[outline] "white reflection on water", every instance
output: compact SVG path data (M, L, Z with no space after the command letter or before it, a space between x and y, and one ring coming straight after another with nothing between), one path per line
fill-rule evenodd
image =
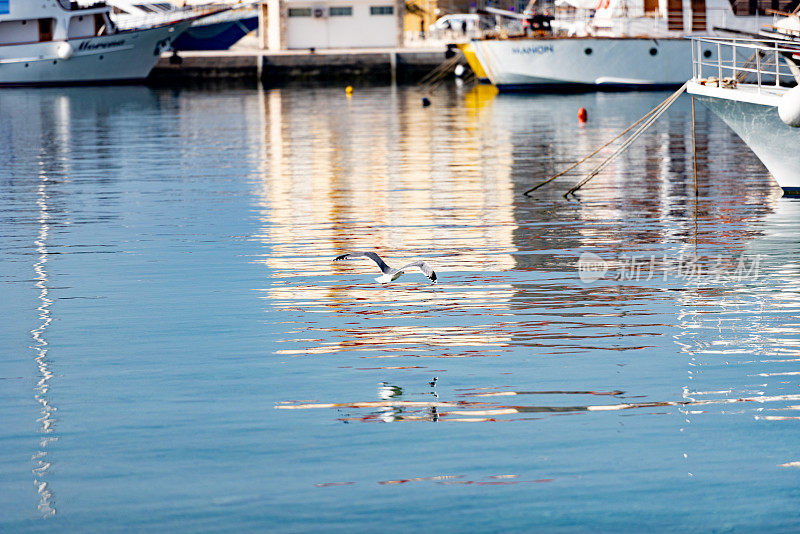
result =
M34 342L35 360L39 374L39 378L34 389L34 397L39 404L41 417L36 420L40 423L42 436L39 443L40 449L32 456L35 466L32 470L34 477L34 484L40 496L38 508L43 517L48 517L56 514L54 495L47 478L52 465L48 457L49 445L58 439L54 434L56 408L52 404L48 394L51 380L54 376L47 356L48 350L48 343L45 337L46 330L52 321L51 308L53 301L49 296L47 265L49 252L47 246L50 228L48 221L50 217L48 203L47 183L48 177L42 174L40 183L37 187L36 203L39 211L38 220L39 230L35 244L38 257L33 266L35 274L36 286L39 290L40 305L37 309L41 323L30 332Z
M553 199L576 176L566 176L528 200L517 195L534 176L515 177L516 169L548 173L590 151L616 130L614 126L579 129L548 125L531 136L510 118L522 108L519 101L468 95L465 106L447 110L446 120L410 103L394 90L366 123L357 123L359 100L347 101L345 111L310 116L297 110L317 105L313 92L301 96L274 90L264 93L264 164L260 196L262 231L254 237L270 248L259 261L269 267L273 276L268 287L256 289L269 304L289 313L294 326L275 354L286 356L356 355L365 359L504 357L523 347L540 355L572 355L599 351L651 353L663 344L658 338L677 328L676 341L684 345L704 312L696 310L702 303L741 298L754 302L756 295L722 283L709 288L692 282L613 281L611 275L623 267L611 260L609 277L588 287L575 279L575 259L586 249L607 256L650 255L659 278L684 256L738 258L759 234L757 223L773 209L777 199L769 184L729 193L742 174L714 175L712 166L730 157L726 138L701 133L698 140L700 176L714 176L701 194L728 199L694 202L688 146L689 124L683 119L668 119L615 162L582 193L583 201L567 203ZM700 409L793 400L792 394L782 391L768 393L737 378L738 387L702 388L719 393L704 396L688 386L674 397L612 405L538 406L492 405L470 414L482 420L512 413L568 410L582 412L672 407L689 414ZM423 258L440 274L440 285L432 288L408 279L386 287L371 283L371 266L331 264L334 255L353 250L375 250L388 258ZM794 342L784 339L789 324L770 338L770 326L757 319L763 308L747 309L749 327L736 316L736 325L751 333L733 339L728 350L751 351L763 341L777 353L795 350ZM455 420L440 404L409 412L410 405L382 405L368 420ZM529 99L532 120L546 116L558 125L571 110L568 99ZM722 353L725 342L704 331L696 336L708 354ZM626 109L617 119L624 126L635 111ZM620 97L600 95L593 98L611 105ZM326 406L362 406L357 403L322 403ZM716 310L707 318L725 321ZM690 301L693 312L680 305Z
M767 425L793 424L800 419L796 412L798 399L800 350L800 269L795 261L798 251L795 228L800 214L800 202L784 199L775 205L775 211L765 217L764 224L772 228L769 237L753 241L747 249L749 253L765 256L753 281L700 284L683 293L678 302L680 307L678 315L680 330L675 340L687 357L686 381L682 393L686 405L680 408L685 423L681 431L691 435L707 414L750 417ZM703 469L702 463L687 463L688 470ZM761 399L755 403L737 404L747 398ZM796 461L778 465L792 468Z
M364 116L347 112L310 118L296 109L315 104L313 95L295 101L276 89L264 93L266 167L260 192L263 227L257 238L269 246L271 251L260 260L274 271L271 287L261 289L270 303L284 309L381 319L394 315L406 319L485 305L489 300L499 307L509 302L515 290L509 282L474 284L460 288L448 282L448 273L480 265L483 271L507 271L515 265L513 198L511 142L507 137L483 135L482 115L471 112L461 117L455 129L418 107L411 107L393 91L367 125L359 122ZM435 328L361 324L340 328L307 326L303 332L325 331L334 337L315 346L311 338L293 339L304 348L279 350L278 354L324 354L347 350L382 349L384 357L450 347L450 352L439 357L455 357L458 347L502 347L511 339L481 326ZM403 290L377 287L371 283L372 266L332 263L333 258L342 252L374 250L386 258L425 259L439 274L439 286L434 288L409 277L401 280ZM305 284L300 278L328 275L348 283ZM348 100L347 107L359 104Z
M369 125L347 124L360 118L344 113L303 122L304 115L293 108L315 104L313 96L296 102L283 98L281 90L265 92L265 163L261 201L264 225L263 234L255 236L272 246L271 254L262 261L285 277L327 274L331 271L330 260L338 253L349 250L422 251L436 258L441 272L484 261L487 271L512 268L514 247L513 187L510 180L511 144L508 139L483 140L483 136L453 133L446 124L399 102L396 94L385 103L384 115L375 117ZM460 127L467 131L479 128L479 117L467 115ZM437 150L436 144L455 135L458 140ZM452 250L459 250L458 257L448 258ZM390 257L410 254L386 253ZM345 271L350 266L336 265ZM463 249L466 243L473 252Z
M653 511L679 493L686 496L651 524L663 529L680 509L686 524L713 524L724 505L742 526L755 508L748 483L756 479L763 500L791 499L793 451L798 413L797 364L796 215L785 216L786 244L772 242L784 202L770 192L771 184L731 157L744 151L718 130L707 136L701 202L695 210L686 156L686 120L661 123L572 203L560 200L561 183L530 200L519 193L630 123L627 104L649 100L639 94L585 96L607 108L581 130L574 127L575 97L517 97L438 106L437 116L422 110L412 88L364 90L341 109L331 91L281 90L228 96L159 93L161 126L136 133L138 108L122 114L86 110L81 141L55 156L83 170L83 185L62 188L59 174L42 188L37 173L24 172L25 210L39 191L39 209L24 221L24 269L34 260L40 318L34 331L41 438L70 437L36 447L22 434L22 446L34 451L39 484L44 515L55 509L50 482L57 484L60 520L78 527L118 524L237 528L265 510L301 519L286 528L312 529L326 518L377 516L368 527L401 527L392 511L401 508L435 527L452 528L450 488L434 487L438 495L419 495L416 489L441 484L519 484L561 480L540 494L475 492L471 519L503 506L519 530L538 514L547 527L595 523L594 511L605 510L608 526ZM581 253L717 257L756 253L763 240L772 253L761 286L604 279L582 285L575 269ZM422 257L435 265L443 281L437 286L409 277L387 286L373 284L373 266L332 264L338 252L374 248L392 258ZM340 494L325 502L317 495L365 481L414 488L391 502L366 490L343 507ZM96 235L135 254L114 254L107 263L73 253ZM699 462L707 482L685 487L679 451L694 459L706 443L710 460ZM80 218L103 223L80 232L61 226L61 205L69 211L96 198ZM72 297L96 293L114 297L83 305ZM107 319L117 327L86 334L81 325L103 325ZM103 107L118 111L131 103L116 96ZM791 521L793 506L784 501L777 513ZM50 393L63 410L56 428ZM239 111L258 109L241 129ZM115 174L121 174L98 189L98 174ZM424 504L433 500L442 505L431 514ZM103 145L104 157L93 158L94 145ZM370 422L420 422L405 427ZM719 437L736 443L727 451Z

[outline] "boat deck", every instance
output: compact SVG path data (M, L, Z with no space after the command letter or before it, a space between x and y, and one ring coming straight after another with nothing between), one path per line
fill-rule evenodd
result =
M770 106L777 106L781 98L790 88L779 86L774 86L751 84L738 84L734 87L718 87L714 85L705 85L701 84L696 81L690 81L687 87L687 92L693 94Z

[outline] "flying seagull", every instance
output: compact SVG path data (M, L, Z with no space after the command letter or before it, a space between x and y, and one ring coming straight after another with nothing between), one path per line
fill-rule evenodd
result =
M379 255L374 252L355 252L341 255L336 257L333 261L339 261L363 257L369 258L375 262L381 270L383 275L375 279L378 283L386 283L395 280L401 276L407 268L418 267L422 272L426 276L435 284L437 281L437 276L429 264L423 261L416 261L408 264L398 269L393 268L389 266L383 261Z

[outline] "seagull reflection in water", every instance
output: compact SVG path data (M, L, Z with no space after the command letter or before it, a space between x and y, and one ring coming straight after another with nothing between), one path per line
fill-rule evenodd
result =
M378 385L378 396L383 400L387 400L393 398L402 397L403 392L401 387L392 385L387 382L380 382ZM402 409L394 406L384 406L380 408L380 419L384 422L393 422L401 418Z
M439 420L439 415L436 406L431 406L427 407L427 414L421 415L403 415L403 411L402 407L394 404L388 404L383 406L379 406L378 418L384 422L394 422L406 419L412 420L431 421L435 422ZM378 395L381 400L401 400L403 393L403 388L384 381L378 383ZM435 378L430 384L432 387L439 378ZM438 395L434 392L430 393L438 398ZM371 418L367 415L367 419Z

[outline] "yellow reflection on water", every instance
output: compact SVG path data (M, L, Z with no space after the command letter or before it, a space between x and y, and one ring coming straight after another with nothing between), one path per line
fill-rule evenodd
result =
M264 92L265 132L264 176L259 195L264 227L258 237L273 248L263 260L271 268L285 270L284 276L329 273L332 255L344 250L365 249L421 251L431 256L450 254L453 248L496 251L489 259L491 268L510 268L514 263L509 253L516 251L511 234L516 228L513 215L513 188L510 177L512 161L511 142L492 142L489 151L482 136L471 133L468 126L479 118L465 116L456 131L429 116L417 104L404 101L395 94L385 104L389 112L363 124L363 114L342 114L340 123L329 117L297 121L309 113L297 113L296 106L313 105L313 96L285 98L280 89ZM459 258L461 263L475 261L479 256L469 253Z
M477 110L486 107L497 95L499 91L494 85L488 84L475 84L464 96L464 104L467 109Z
M315 105L314 93L285 93L276 89L263 92L264 135L263 176L258 195L263 227L255 237L267 244L269 252L256 260L274 270L272 283L264 296L288 306L323 302L330 309L361 300L385 300L398 307L405 302L418 302L421 296L400 293L376 295L373 278L380 274L370 261L332 264L333 256L351 250L377 250L391 266L422 257L434 265L442 283L447 285L447 272L479 264L486 270L506 271L515 265L513 194L511 140L488 140L478 131L480 117L468 113L458 119L456 129L431 116L429 111L394 91L379 107L384 112L371 115L350 108L361 105L358 97L346 102L338 115L300 113L298 109ZM313 275L339 276L345 273L359 276L365 285L308 286L282 283L295 278ZM462 295L464 301L492 298L498 302L508 301L514 289L508 284L497 284ZM417 273L407 273L400 281L422 285L427 281ZM425 299L442 299L434 294Z

